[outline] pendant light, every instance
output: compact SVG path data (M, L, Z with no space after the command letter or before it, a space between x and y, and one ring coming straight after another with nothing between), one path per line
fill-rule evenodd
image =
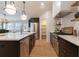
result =
M14 15L16 12L16 8L13 1L10 1L10 4L6 4L5 11L9 14ZM5 3L6 3L6 2L5 1Z
M23 1L23 9L21 17L21 20L26 20L27 18L25 11L25 1Z

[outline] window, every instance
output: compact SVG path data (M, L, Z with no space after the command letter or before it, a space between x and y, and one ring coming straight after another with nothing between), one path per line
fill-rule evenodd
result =
M13 32L20 32L21 31L21 28L23 28L23 30L22 31L28 31L28 23L27 22L25 22L22 24L22 22L9 23L7 24L7 29ZM23 25L23 26L22 26ZM22 27L21 26L22 26Z
M22 23L22 22L8 22L8 23L3 23L3 29L8 29L10 32L20 32L21 31L21 28L22 28L22 31L28 31L28 22L24 22ZM2 29L2 23L0 23L0 29ZM21 27L22 26L22 27Z

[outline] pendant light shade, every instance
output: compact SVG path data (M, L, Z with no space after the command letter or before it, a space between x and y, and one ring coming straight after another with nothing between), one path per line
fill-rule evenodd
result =
M21 17L21 20L26 20L27 18L25 11L25 1L23 1L23 9Z
M14 3L14 2L11 3L6 5L5 10L8 14L14 15L16 13L16 9ZM6 3L6 2L5 1L5 3Z
M24 13L21 17L21 20L26 20L27 18L27 17Z

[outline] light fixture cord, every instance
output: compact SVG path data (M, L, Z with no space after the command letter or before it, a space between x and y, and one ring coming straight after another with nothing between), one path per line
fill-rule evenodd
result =
M7 2L5 0L5 9L6 7ZM4 13L4 16L6 16L6 13Z
M14 5L14 1L9 1L11 2L9 3Z
M23 13L25 13L25 1L23 1Z
M6 7L6 3L7 3L5 0L5 6L4 11ZM5 12L4 15L4 19L6 15L6 14Z
M5 12L7 2L5 0L4 5L3 11L4 10Z

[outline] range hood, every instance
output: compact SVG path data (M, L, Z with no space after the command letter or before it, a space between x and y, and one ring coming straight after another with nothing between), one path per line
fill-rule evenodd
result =
M69 13L73 13L69 11L61 11L54 17L57 18L61 18L66 17L64 16L71 14Z

